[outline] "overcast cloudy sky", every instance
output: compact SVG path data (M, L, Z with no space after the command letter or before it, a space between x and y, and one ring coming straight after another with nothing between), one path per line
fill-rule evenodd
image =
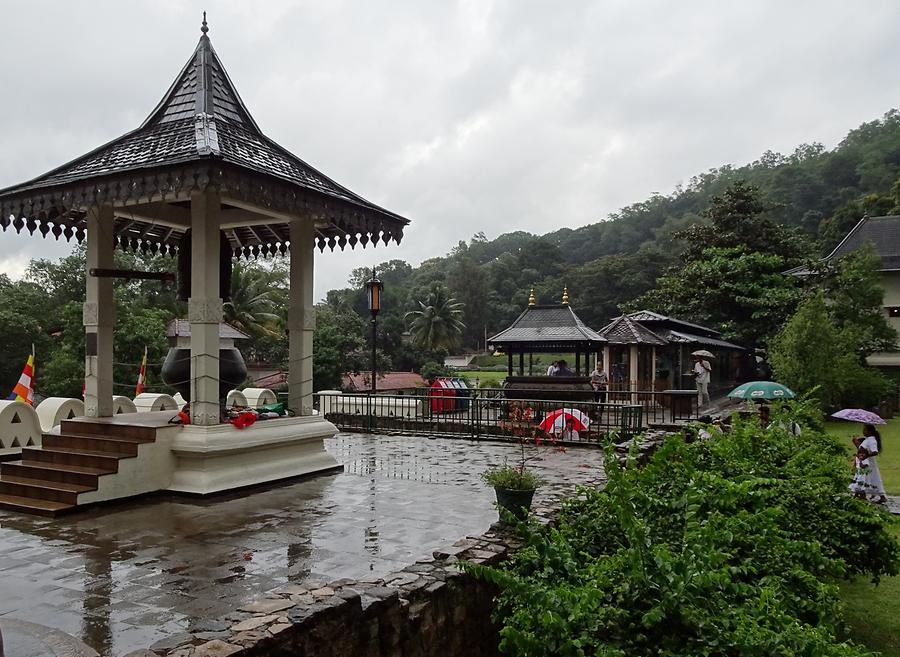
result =
M746 163L768 149L788 151L801 142L820 141L831 148L852 128L900 104L900 4L894 0L858 2L730 2L461 0L456 2L401 1L183 0L65 2L0 0L0 187L18 183L69 160L139 125L159 100L195 48L202 9L209 11L210 38L246 104L268 136L357 193L413 220L400 247L322 255L316 262L317 295L345 284L349 270L396 256L418 263L483 230L489 238L514 229L541 232L595 222L624 205L642 200L655 191L667 193L694 174L725 163ZM0 270L18 276L29 258L65 256L66 245L8 232L0 236Z

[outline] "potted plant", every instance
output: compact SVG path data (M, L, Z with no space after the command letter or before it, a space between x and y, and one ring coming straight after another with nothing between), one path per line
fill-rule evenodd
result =
M527 469L524 462L515 467L504 462L502 466L491 468L481 474L483 481L494 488L498 506L512 513L516 518L524 519L529 511L536 489L545 482L540 476Z
M517 403L510 408L510 420L504 428L513 435L517 436L520 447L520 453L517 465L511 465L505 461L503 465L491 468L482 473L482 480L495 489L498 507L502 510L507 510L519 519L524 519L530 509L534 494L537 488L545 482L543 478L527 468L528 462L540 457L537 449L543 441L554 443L553 437L546 434L543 430L531 423L533 415L532 408L521 409ZM526 448L530 443L535 447L534 453L528 455Z

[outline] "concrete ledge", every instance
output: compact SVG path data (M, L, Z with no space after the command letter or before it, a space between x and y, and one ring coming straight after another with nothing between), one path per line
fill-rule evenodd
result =
M337 431L333 424L317 416L284 418L262 421L242 431L228 424L207 427L188 425L172 440L171 449L175 459L175 469L168 491L205 495L303 475L337 469L341 466L324 448L323 439L335 435Z

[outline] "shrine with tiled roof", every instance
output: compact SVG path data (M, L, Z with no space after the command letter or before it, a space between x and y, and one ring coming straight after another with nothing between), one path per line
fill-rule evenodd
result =
M115 466L64 504L53 501L58 481L47 474L22 493L0 466L0 506L51 514L77 505L108 501L160 490L202 495L341 468L324 447L323 438L335 435L337 428L313 410L314 250L400 241L408 220L369 201L332 180L264 135L243 103L211 43L204 12L199 44L160 102L140 127L31 181L0 190L0 227L86 243L86 300L82 307L85 336L84 417L55 443L44 442L41 459L55 463L54 477L74 475L91 462L93 451L107 452L113 440L141 442L145 447L121 454L135 461ZM227 391L244 380L247 368L232 345L236 333L222 334L223 300L229 296L233 258L290 254L286 406L294 415L258 423L239 431L222 420ZM179 390L189 403L181 417L173 409L115 416L113 362L116 309L112 277L173 280L173 273L116 270L114 248L178 255L178 294L187 304L187 319L173 323L174 342L162 370L163 381ZM151 396L146 408L165 408L174 403ZM3 496L4 485L20 492Z

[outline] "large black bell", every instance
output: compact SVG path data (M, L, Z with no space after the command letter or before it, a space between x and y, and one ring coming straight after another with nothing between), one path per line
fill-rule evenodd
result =
M191 366L191 357L190 348L184 347L171 347L168 352L161 371L162 380L181 394L186 401L191 401L191 386L190 382ZM239 350L234 347L219 349L219 399L224 400L227 396L228 392L244 384L247 376L247 369L243 358Z

